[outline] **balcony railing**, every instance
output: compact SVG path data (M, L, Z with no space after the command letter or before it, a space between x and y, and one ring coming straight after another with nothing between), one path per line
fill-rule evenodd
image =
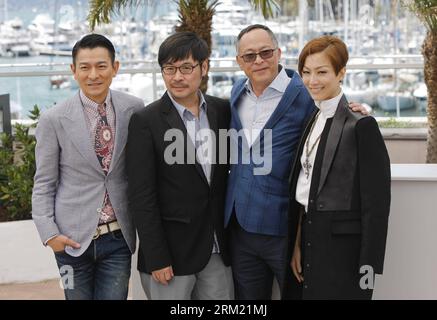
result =
M424 88L423 71L423 61L421 55L402 55L404 56L362 57L351 57L347 69L347 76L343 84L344 93L351 100L369 104L374 108L375 115L379 117L409 118L422 121L426 118L426 92L420 92L421 84ZM32 109L34 103L40 105L43 109L72 95L78 88L72 77L68 62L63 63L47 63L5 64L0 65L0 82L7 82L8 86L3 88L0 93L10 93L12 101L19 101L25 94L30 96L22 111L15 118L25 119L27 114L26 108ZM159 66L155 61L127 61L122 63L118 75L114 80L112 85L114 89L125 91L138 96L147 104L159 98L165 90ZM236 79L245 76L233 58L211 59L210 78L207 93L229 99L230 90ZM288 68L297 70L297 57L285 57L281 63ZM37 84L41 88L39 93L33 83Z

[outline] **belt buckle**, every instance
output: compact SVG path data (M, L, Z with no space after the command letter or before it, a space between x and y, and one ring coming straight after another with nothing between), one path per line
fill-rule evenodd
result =
M101 232L99 227L97 227L96 230L96 232L93 237L93 240L95 240L100 237L100 234Z

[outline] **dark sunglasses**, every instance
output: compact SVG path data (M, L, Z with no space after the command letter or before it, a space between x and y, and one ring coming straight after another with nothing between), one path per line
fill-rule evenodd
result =
M273 49L268 49L260 51L256 53L250 53L239 56L247 63L250 63L255 61L258 54L262 59L268 59L272 57L273 56L273 52L279 48L275 48Z

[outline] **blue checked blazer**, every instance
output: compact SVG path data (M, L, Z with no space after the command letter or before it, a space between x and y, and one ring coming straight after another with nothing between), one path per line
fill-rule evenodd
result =
M285 236L287 232L287 213L289 201L289 178L291 165L296 153L297 146L305 126L315 108L314 102L304 86L300 77L295 71L286 69L287 75L292 79L277 107L265 125L265 129L271 129L271 171L265 175L254 174L254 168L265 166L252 156L254 149L258 155L259 150L263 151L264 142L270 139L265 139L265 131L263 130L249 149L243 133L239 138L234 136L231 140L231 154L232 158L225 207L225 226L228 225L235 207L236 217L242 228L249 232L277 236ZM244 94L246 78L235 83L231 95L231 121L230 128L238 131L243 129L238 113L239 98ZM242 158L242 153L250 150L251 157ZM232 150L239 150L237 156Z

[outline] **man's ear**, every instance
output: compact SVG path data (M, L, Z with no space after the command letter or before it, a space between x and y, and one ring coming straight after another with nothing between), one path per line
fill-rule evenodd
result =
M117 60L115 60L113 64L113 68L114 72L113 71L113 76L114 78L117 74L120 66L120 62Z
M242 62L243 63L241 60L243 59L241 58L237 55L235 58L236 58L236 61L237 63L240 67L240 69L244 69L243 68Z
M281 49L279 47L277 48L278 56L279 61L280 60L282 53Z
M73 64L70 64L70 68L74 78L76 81L76 69L75 64L71 63Z
M202 62L201 67L202 73L202 77L205 77L208 72L209 66L209 61L207 58L206 60Z

